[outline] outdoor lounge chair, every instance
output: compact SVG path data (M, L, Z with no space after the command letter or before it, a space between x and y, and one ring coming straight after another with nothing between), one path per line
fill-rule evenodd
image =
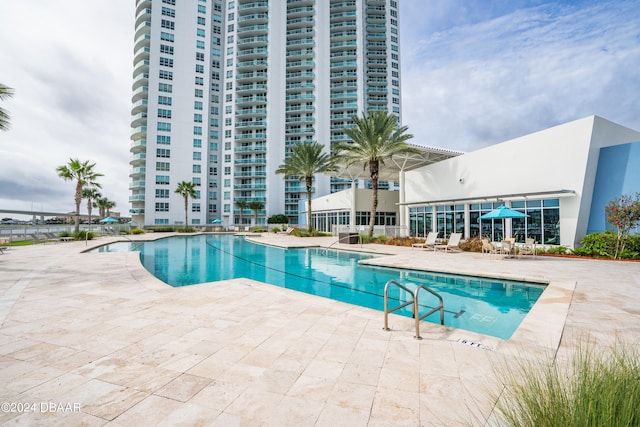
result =
M277 233L280 234L287 234L287 235L291 234L294 230L294 228L292 227L288 227L286 231L282 231Z
M435 250L436 241L437 241L438 232L429 232L426 238L425 242L412 244L412 248L416 247L425 249L426 248L433 249Z
M446 252L455 251L459 251L459 244L463 233L451 233L451 234L446 244L436 245L434 246L434 250L442 250Z

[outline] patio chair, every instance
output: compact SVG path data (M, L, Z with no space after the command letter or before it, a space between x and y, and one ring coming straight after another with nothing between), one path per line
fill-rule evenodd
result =
M515 238L506 238L501 242L500 253L507 256L508 257L512 257L514 253L515 242Z
M518 248L519 250L519 255L534 255L535 257L535 240L532 238L526 238L524 245L523 245Z
M436 245L434 246L434 250L442 250L446 252L456 251L460 251L459 244L463 233L451 233L451 234L446 244Z
M425 240L425 242L412 244L412 250L414 247L423 249L427 248L431 249L432 248L435 250L436 243L439 232L429 232Z
M499 248L498 248L491 243L489 239L483 237L482 242L482 253L484 254L488 254L493 255L498 253L499 252Z

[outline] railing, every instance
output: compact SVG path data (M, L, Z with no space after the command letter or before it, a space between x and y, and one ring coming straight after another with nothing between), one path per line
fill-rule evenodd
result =
M423 285L417 285L415 292L394 280L390 280L385 284L384 293L384 330L389 331L388 322L388 315L412 304L412 316L415 322L415 339L422 339L420 332L420 326L419 322L425 318L436 312L440 311L440 321L441 325L444 325L444 306L442 297L438 293ZM411 295L411 299L393 308L389 309L388 304L388 293L391 285L398 287ZM437 297L439 301L439 305L422 315L419 315L419 294L422 289Z

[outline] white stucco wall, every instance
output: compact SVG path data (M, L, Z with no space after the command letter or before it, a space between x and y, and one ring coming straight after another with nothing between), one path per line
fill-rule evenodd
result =
M638 140L640 133L595 116L585 118L484 148L406 173L405 187L406 203L413 204L422 202L435 203L439 201L464 202L471 199L495 201L498 196L505 200L511 195L529 194L562 190L573 190L575 195L561 198L560 212L561 244L572 247L578 244L586 229L597 164L598 151L601 147L620 144Z

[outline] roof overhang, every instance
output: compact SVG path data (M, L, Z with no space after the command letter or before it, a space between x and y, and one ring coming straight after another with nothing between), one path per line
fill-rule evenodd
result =
M421 153L415 154L399 155L393 156L390 160L379 166L379 181L399 181L399 176L401 171L405 172L457 156L464 154L463 152L440 148L409 144L410 147L419 149ZM327 175L351 180L360 179L370 179L370 174L368 164L357 163L347 167L343 165L338 165L338 169L334 172Z
M529 199L536 199L553 197L556 198L575 196L576 192L573 190L561 189L563 190L544 191L538 192L519 193L499 195L492 195L461 198L434 200L429 200L401 203L399 205L412 206L425 205L448 204L475 202L479 203L488 202L503 201Z

